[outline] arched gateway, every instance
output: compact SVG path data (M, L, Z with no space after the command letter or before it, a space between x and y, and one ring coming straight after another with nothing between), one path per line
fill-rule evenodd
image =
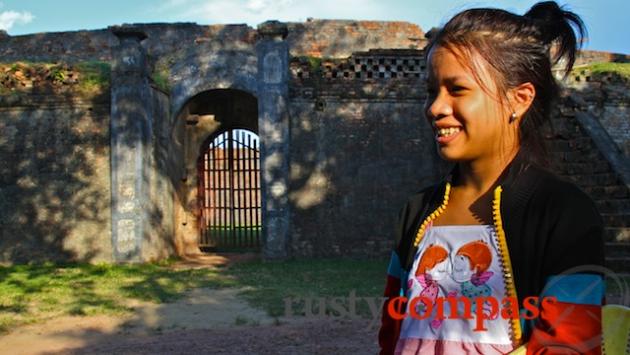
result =
M249 129L234 128L220 131L208 137L201 146L197 167L199 222L199 246L201 250L250 249L259 249L261 242L262 215L261 210L260 167L260 150L258 135Z

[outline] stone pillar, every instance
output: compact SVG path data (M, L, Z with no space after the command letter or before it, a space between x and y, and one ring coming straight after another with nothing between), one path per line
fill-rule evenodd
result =
M146 212L148 197L148 162L147 155L150 143L151 124L150 119L151 104L146 64L146 54L140 43L147 35L132 26L114 26L109 28L118 38L121 44L113 49L113 61L111 85L111 145L112 237L113 257L115 262L137 262L142 261L141 253L142 243L147 221Z
M260 39L256 46L258 61L258 92L259 130L261 157L262 221L263 251L264 257L268 259L284 258L288 256L288 237L290 217L288 198L288 186L289 132L288 109L288 62L289 56L288 45L285 39L288 32L286 24L275 21L269 21L257 26Z

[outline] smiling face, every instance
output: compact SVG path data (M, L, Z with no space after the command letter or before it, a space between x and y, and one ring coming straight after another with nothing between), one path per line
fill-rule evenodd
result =
M498 91L483 59L473 51L470 57L474 62L474 67L480 69L477 73L478 79L484 83L484 88L479 84L470 68L461 64L451 50L438 45L430 50L427 63L427 83L428 93L425 105L425 115L432 127L438 148L438 152L443 159L450 161L469 161L481 158L493 158L507 153L517 145L517 124L507 125L510 111L505 104L500 104Z

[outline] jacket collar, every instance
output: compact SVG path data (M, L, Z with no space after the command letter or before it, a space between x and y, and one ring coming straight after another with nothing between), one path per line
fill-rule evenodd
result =
M498 184L505 188L511 187L520 175L528 169L531 163L523 149L519 149L519 150L512 160L508 163L501 174L498 179ZM446 182L452 183L453 177L459 173L459 164L455 164L446 177L445 177L440 185L444 187Z
M526 203L534 188L533 177L536 174L522 174L530 168L531 163L523 149L519 149L516 155L504 169L498 179L498 183L508 193L500 209L514 212L503 216L509 219L514 216L518 217ZM446 186L446 182L452 183L453 176L458 172L458 164L456 164L447 176L443 178L427 196L422 211L416 220L415 231L430 212L435 210L440 204L444 195ZM406 270L410 270L416 250L416 247L409 247L403 255L407 255L404 263Z

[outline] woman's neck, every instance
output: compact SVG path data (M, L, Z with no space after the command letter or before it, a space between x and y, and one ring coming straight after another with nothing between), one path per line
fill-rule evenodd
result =
M458 173L454 181L454 185L463 190L468 191L473 194L482 194L493 188L496 184L498 179L506 167L513 159L519 151L515 151L511 154L505 155L502 160L495 157L491 157L468 161L458 162Z

